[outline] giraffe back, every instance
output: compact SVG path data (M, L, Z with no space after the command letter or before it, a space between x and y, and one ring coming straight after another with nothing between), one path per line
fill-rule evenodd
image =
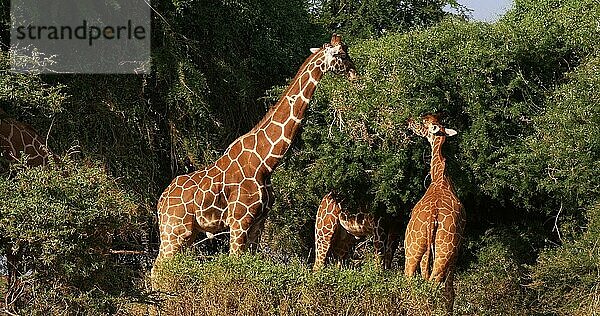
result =
M0 155L9 162L17 161L22 158L22 154L27 155L27 164L31 166L47 165L51 153L45 144L45 139L41 136L29 125L10 118L0 118Z

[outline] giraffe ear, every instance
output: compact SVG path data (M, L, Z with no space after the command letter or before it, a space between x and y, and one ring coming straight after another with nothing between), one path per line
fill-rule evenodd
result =
M446 136L453 136L457 134L457 131L453 129L447 128L445 130Z
M333 46L339 45L341 42L341 36L335 33L332 36L330 43Z
M321 48L310 48L311 53L313 53L313 54L318 52L320 49Z

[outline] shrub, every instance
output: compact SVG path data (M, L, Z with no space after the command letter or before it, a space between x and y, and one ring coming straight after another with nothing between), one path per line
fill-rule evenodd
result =
M511 230L505 229L496 231L489 231L477 245L475 259L466 271L459 273L457 280L457 296L455 305L457 314L462 315L528 315L531 298L524 285L527 281L525 268L522 262L522 256L531 255L524 252L531 250L522 239Z
M530 267L532 281L530 285L537 295L535 309L541 313L563 315L593 315L600 310L600 248L598 244L600 237L600 205L596 204L587 211L588 222L586 230L582 233L566 240L563 245L546 249L539 256L536 264Z
M266 259L250 255L245 255L239 258L220 256L206 262L200 262L190 253L178 255L162 264L157 274L157 280L166 297L161 306L162 311L170 315L246 315L250 314L265 315L437 315L443 311L438 289L430 284L417 280L406 280L401 273L379 270L373 261L356 270L330 267L316 273L311 272L306 265L297 260L287 265L273 263Z
M344 195L348 205L368 203L370 211L377 213L394 213L406 219L427 185L429 144L406 130L406 119L433 112L444 113L446 125L458 130L459 134L444 144L448 170L468 214L468 225L479 228L474 233L484 232L493 223L512 224L526 219L538 228L563 204L563 212L575 218L581 218L580 208L595 192L598 177L587 177L585 181L575 181L586 174L555 166L575 166L593 173L598 158L594 150L599 140L596 133L581 134L568 113L590 113L586 122L591 122L598 96L594 77L593 44L574 40L595 22L600 8L595 1L552 1L548 8L527 2L496 24L470 23L450 18L435 26L402 34L390 34L376 40L367 40L350 47L350 53L356 61L360 80L350 85L344 78L327 77L322 83L311 105L300 138L275 174L273 181L278 198L273 214L294 225L307 222L294 217L312 216L322 196L333 189ZM550 165L569 174L565 189ZM549 226L543 237L556 238ZM561 132L552 133L554 124L560 124ZM296 226L291 231L300 231L302 227Z
M135 273L127 265L118 262L111 251L126 246L123 242L140 233L141 227L136 217L136 207L126 193L119 189L115 181L99 168L65 160L58 165L53 164L47 168L38 167L21 169L11 180L5 175L0 178L0 242L4 254L16 254L18 281L10 287L11 296L5 308L32 315L97 314L114 312L117 308L117 302L126 293L135 294L134 283Z

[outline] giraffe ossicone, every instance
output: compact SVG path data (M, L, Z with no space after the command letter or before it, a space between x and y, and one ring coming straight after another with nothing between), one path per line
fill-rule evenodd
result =
M435 115L427 115L422 118L422 122L409 121L408 124L415 134L426 138L430 142L432 153L430 170L431 182L425 194L413 209L405 234L405 274L412 277L420 267L422 277L426 279L444 283L447 307L451 312L453 304L454 296L453 280L454 268L466 221L463 206L456 194L451 180L446 171L445 159L442 153L442 146L448 136L457 135L456 131L442 126Z
M398 221L376 216L372 214L361 211L355 214L351 214L343 208L339 199L333 192L324 196L317 211L315 227L315 262L312 270L316 271L323 267L328 257L332 256L340 261L347 258L359 238L373 236L373 240L376 258L383 268L390 268L394 253L398 245L398 231L399 225Z
M160 247L155 266L163 259L171 256L184 246L190 244L199 232L213 234L230 229L230 254L239 254L257 244L264 225L265 218L273 202L273 195L270 182L270 176L290 146L298 132L308 104L322 76L328 72L348 75L351 79L356 77L354 65L349 56L347 46L343 44L339 35L334 34L329 42L313 52L305 61L279 100L252 130L236 139L228 148L225 153L212 164L201 170L176 177L161 195L157 205L160 235Z

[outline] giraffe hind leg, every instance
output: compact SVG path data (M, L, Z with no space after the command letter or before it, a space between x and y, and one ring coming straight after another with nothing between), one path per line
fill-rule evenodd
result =
M181 218L164 214L160 218L161 219L160 228L160 242L159 253L151 271L151 276L154 277L156 268L163 260L171 257L178 252L185 246L191 246L198 232L194 226L194 220L192 215L186 214Z
M430 269L431 263L430 265L431 254L431 250L432 246L428 245L426 250L420 262L420 268L423 279L428 280L430 276Z
M444 302L446 310L448 315L452 315L455 296L454 283L453 285L454 277L454 272L452 268L448 273L444 282Z
M266 216L263 215L253 223L248 232L248 247L251 252L256 252L259 248L260 239L262 232L263 232L266 220Z

